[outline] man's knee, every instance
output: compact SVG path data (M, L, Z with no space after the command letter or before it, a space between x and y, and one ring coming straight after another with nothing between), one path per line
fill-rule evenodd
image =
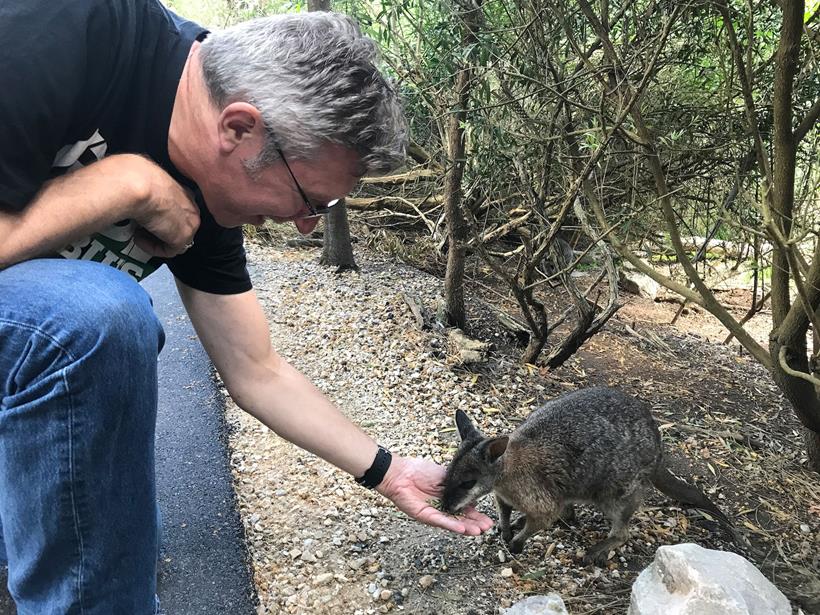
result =
M91 262L56 259L40 259L19 264L0 272L0 319L13 326L28 328L37 335L45 337L74 357L92 352L101 345L121 346L124 357L137 355L156 356L165 340L162 328L154 312L148 295L142 287L128 275L109 266Z

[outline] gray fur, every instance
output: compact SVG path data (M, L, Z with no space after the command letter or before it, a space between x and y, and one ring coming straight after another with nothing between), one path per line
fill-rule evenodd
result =
M728 519L701 491L674 477L664 463L659 429L646 404L615 389L598 387L576 391L551 400L530 415L509 437L487 439L472 423L465 413L457 410L456 421L462 442L447 470L442 493L442 509L455 514L491 491L495 494L502 535L512 552L520 552L526 540L536 532L571 514L574 503L592 503L611 519L612 525L608 538L590 548L585 559L600 564L605 563L609 551L623 545L628 539L628 523L652 485L671 497L712 514L725 526L730 526ZM525 524L514 536L509 515L513 509L523 512Z

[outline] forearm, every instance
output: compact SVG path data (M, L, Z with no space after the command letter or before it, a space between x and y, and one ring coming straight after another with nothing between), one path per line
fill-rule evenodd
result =
M300 373L272 350L269 358L253 367L251 372L244 375L239 382L229 384L229 390L238 405L282 437L356 477L362 476L372 463L377 451L377 444L358 427L345 417L339 409L317 388Z
M362 476L371 465L377 452L377 444L349 420L310 382L271 348L266 318L253 291L234 295L218 295L202 292L178 283L180 294L198 335L235 402L243 409L281 436L356 477Z
M149 160L133 155L115 155L46 183L29 205L19 213L0 208L0 269L36 257L55 253L73 241L108 227L121 220L136 217L147 201L148 186L144 176L146 165L153 165Z

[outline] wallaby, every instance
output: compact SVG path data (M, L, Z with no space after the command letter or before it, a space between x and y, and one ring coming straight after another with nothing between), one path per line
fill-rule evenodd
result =
M575 254L571 245L566 241L560 237L555 237L550 250L550 256L545 264L545 268L547 276L551 277L565 270L575 259ZM553 280L551 286L555 287L560 284L557 280Z
M670 473L664 462L660 432L646 404L614 388L596 387L568 393L548 402L534 412L508 436L488 438L477 429L463 411L456 411L456 423L462 442L446 472L441 499L441 509L454 515L493 490L495 497L501 533L511 552L518 553L533 534L570 515L574 503L593 503L612 521L608 537L588 550L585 562L604 565L610 552L628 541L628 523L643 501L651 484L671 498L712 514L726 529L732 528L729 520L700 490L678 479ZM514 536L509 517L513 509L523 512L524 526Z

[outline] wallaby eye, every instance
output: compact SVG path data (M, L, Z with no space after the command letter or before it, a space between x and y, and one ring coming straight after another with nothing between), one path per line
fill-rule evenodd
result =
M472 489L476 484L477 480L468 480L470 481L465 481L461 483L461 487L466 490Z

